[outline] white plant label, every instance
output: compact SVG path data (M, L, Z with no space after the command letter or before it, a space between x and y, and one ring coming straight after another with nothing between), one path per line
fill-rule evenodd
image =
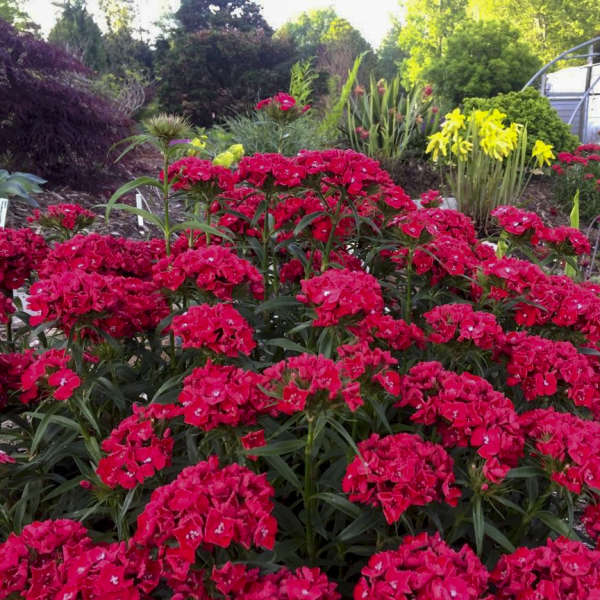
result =
M0 228L4 228L5 227L8 209L8 206L9 202L7 198L0 198Z
M136 206L139 210L143 208L143 197L141 193L137 191L136 196ZM144 229L144 220L142 216L138 214L137 218L137 222L138 226L140 229Z

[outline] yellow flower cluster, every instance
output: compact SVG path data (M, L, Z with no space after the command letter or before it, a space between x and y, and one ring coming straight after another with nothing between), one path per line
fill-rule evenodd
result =
M235 144L230 146L227 150L217 155L212 161L213 165L223 166L223 167L227 168L231 167L233 163L239 162L244 155L244 149L242 144Z
M208 138L206 135L200 135L199 137L195 137L189 142L190 148L187 153L190 156L195 156L202 150L206 147L206 142Z
M460 160L466 160L469 154L473 152L474 146L493 159L500 161L509 156L517 147L524 126L517 123L511 123L508 127L504 125L505 114L495 109L491 111L477 110L466 116L457 108L445 116L445 120L440 131L430 136L426 152L431 154L435 162L439 161L440 154L445 158L450 153ZM537 139L532 154L539 168L545 164L549 165L554 156L551 146Z

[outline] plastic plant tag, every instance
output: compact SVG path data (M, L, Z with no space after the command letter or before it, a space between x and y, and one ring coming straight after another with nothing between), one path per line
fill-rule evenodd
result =
M143 207L143 197L141 193L137 191L136 196L136 207L141 210ZM143 230L144 228L144 220L142 216L138 214L137 219L137 223L139 228Z
M0 228L4 228L5 227L8 209L8 206L9 202L8 198L0 198Z

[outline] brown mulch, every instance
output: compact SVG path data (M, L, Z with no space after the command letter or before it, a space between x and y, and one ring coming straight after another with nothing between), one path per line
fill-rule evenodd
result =
M537 214L547 226L560 226L569 225L569 216L562 207L557 204L554 198L551 178L546 177L534 176L530 182L523 196L522 203L523 208Z
M114 210L108 223L104 218L104 207L99 205L105 204L116 190L125 183L143 175L158 177L162 164L161 155L151 147L143 147L135 150L119 163L114 165L107 165L94 190L90 192L77 190L65 185L55 185L47 184L43 186L43 192L34 196L41 209L49 205L63 203L77 204L99 215L91 229L97 233L136 238L146 238L151 234L156 236L156 231L147 227L145 231L140 231L137 225L137 216ZM6 227L21 228L27 224L27 218L33 210L27 203L13 199L9 206ZM153 191L146 188L143 194L152 212L162 211L160 199ZM118 201L135 206L135 193L130 193Z

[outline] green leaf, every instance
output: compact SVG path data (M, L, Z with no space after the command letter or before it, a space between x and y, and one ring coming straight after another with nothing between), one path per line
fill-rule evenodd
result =
M353 518L358 518L362 512L361 508L351 502L345 497L334 493L326 492L322 492L312 496L312 499L317 500L322 500L327 504L331 505Z
M214 227L196 220L189 220L175 226L170 230L173 234L179 231L192 230L199 230L214 236L219 237L233 243L233 239L222 231Z
M486 535L500 545L506 552L510 553L514 552L516 548L514 546L507 537L488 521L485 521L485 525L484 527Z
M314 212L304 216L297 225L292 233L296 237L309 225L318 218L322 216L326 216L326 213L323 211L317 211L319 212Z
M161 190L163 189L162 183L157 179L147 176L142 176L121 186L111 197L106 205L105 219L108 221L111 212L118 199L137 188L144 186L150 186L155 187Z
M294 296L277 296L259 304L254 311L257 315L258 314L265 311L272 311L275 309L286 307L294 307L302 305Z
M307 353L308 351L305 347L292 341L285 338L276 338L263 342L267 346L274 346L279 347L284 349L301 353Z
M342 530L336 538L343 543L359 536L366 531L374 528L374 527L379 521L381 517L376 511L365 511L352 523Z
M305 446L305 439L295 439L286 441L278 442L246 450L246 454L261 456L279 456L297 451Z
M506 479L527 479L533 477L537 477L544 476L544 472L538 467L528 466L524 466L511 469L506 475Z
M355 454L359 456L363 460L364 460L356 444L351 436L347 431L341 424L336 421L335 417L327 417L327 421L338 433L348 444L351 447Z
M483 542L485 530L485 522L483 514L481 498L480 496L476 496L473 503L472 514L477 555L480 557L483 549Z
M127 204L117 203L111 208L115 209L119 209L134 215L142 217L143 219L156 226L162 231L164 231L164 225L158 216L144 209L140 209Z
M552 513L547 511L540 511L535 514L536 519L537 518L558 534L569 538L573 540L580 540L579 535L567 525L569 524Z
M274 455L272 456L265 456L264 458L267 463L272 468L295 489L300 492L302 489L302 485L296 474L294 472L285 461L278 456Z

